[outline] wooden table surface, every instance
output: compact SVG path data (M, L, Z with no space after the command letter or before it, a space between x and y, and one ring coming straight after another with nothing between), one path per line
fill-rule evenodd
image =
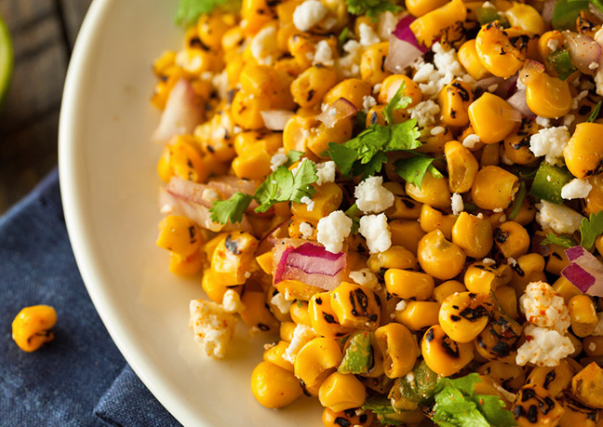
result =
M0 214L28 193L57 163L58 122L63 86L70 56L77 33L91 0L0 0L0 13L10 30L13 43L15 63L12 81L6 102L0 115Z

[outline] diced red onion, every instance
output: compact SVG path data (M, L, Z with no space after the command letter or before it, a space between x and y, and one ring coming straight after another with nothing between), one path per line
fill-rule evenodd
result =
M153 141L159 143L167 143L173 136L192 133L197 125L202 121L202 107L198 104L196 95L193 88L187 80L183 78L178 81L172 89L168 98L158 126L155 131L152 137Z
M588 67L593 63L598 63L601 56L602 50L601 46L592 38L584 34L579 34L566 31L562 33L569 50L570 59L571 63L583 73L592 75L596 71Z
M543 73L544 73L545 69L543 64L535 60L527 59L519 72L519 79L524 85L528 85L533 79Z
M393 73L402 73L404 69L411 65L416 60L423 55L423 51L411 43L400 39L393 35L390 39L388 56L384 64L385 69Z
M295 114L291 111L287 110L268 110L260 112L264 121L264 124L267 129L277 131L283 131L288 121Z
M562 276L583 292L587 293L594 296L603 296L603 264L591 253L581 246L576 246L565 250L570 264L562 270Z
M506 109L502 109L501 112L501 116L504 120L508 120L517 122L521 122L522 120L522 115L520 111L514 109L512 110Z
M165 188L167 192L179 198L199 204L209 208L212 206L212 201L203 198L204 193L208 188L208 186L189 181L178 177L173 177Z
M512 107L518 111L524 116L528 118L535 118L536 116L529 108L527 104L526 95L526 90L519 90L514 93L511 97L506 100Z
M541 16L547 27L549 27L551 23L555 6L555 4L557 0L548 0L544 2L542 11Z
M356 114L358 110L350 101L342 97L334 102L324 110L321 114L317 116L317 119L324 123L328 128L332 127L339 121L352 116Z
M415 21L416 18L409 14L401 18L392 34L398 39L409 43L418 49L423 53L427 52L428 49L420 45L417 40L415 35L409 26Z

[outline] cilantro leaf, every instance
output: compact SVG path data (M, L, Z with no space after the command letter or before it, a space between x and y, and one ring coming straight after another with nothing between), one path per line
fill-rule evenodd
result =
M603 3L599 0L561 0L556 2L553 13L551 23L554 29L560 30L567 29L576 29L576 20L582 10L588 9L590 4L591 4L602 12L603 12Z
M287 154L288 160L286 164L285 165L287 168L300 159L305 153L300 151L293 150L289 150Z
M194 23L200 15L210 13L215 8L225 4L228 0L180 0L179 2L177 11L175 17L176 24L181 25L188 26Z
M345 176L349 176L357 156L356 150L347 147L343 144L339 144L331 142L328 146L327 154L335 163L340 172Z
M418 139L421 135L417 127L417 123L415 119L410 119L403 123L391 125L391 135L385 146L385 151L409 150L413 150L420 147L422 144Z
M435 159L430 157L419 155L415 155L409 158L399 160L394 163L396 172L406 181L420 188L425 175Z
M387 163L388 159L387 155L382 151L375 154L371 159L371 160L364 164L362 163L356 163L353 168L353 176L358 176L362 175L363 179L372 176L382 171L383 164Z
M570 236L562 235L556 235L551 232L546 235L545 239L542 240L540 244L542 245L553 244L559 245L566 248L570 248L576 246L577 244L574 239Z
M580 229L581 236L580 245L586 249L590 251L594 245L596 240L603 232L603 211L599 211L597 214L591 213L589 219L583 217Z
M394 110L404 109L412 102L411 98L407 96L403 96L406 86L403 79L400 86L383 111L384 117L387 124L393 124L393 114Z
M366 410L370 410L374 413L378 415L387 415L396 413L392 405L390 399L386 396L374 395L376 396L369 397L362 406L362 409Z
M254 210L257 212L266 212L273 204L281 202L290 201L300 203L303 197L311 197L316 190L310 185L317 181L316 165L305 158L298 166L295 174L284 166L280 166L276 171L269 175L257 190L254 196L255 200L261 205Z
M225 224L229 222L236 223L241 222L243 214L246 210L253 199L252 195L238 192L226 200L219 200L215 201L210 209L211 216L211 220L221 224Z
M598 103L587 120L587 122L594 122L598 118L601 107L603 101L599 101Z
M354 234L358 234L360 218L359 219L359 214L361 214L361 212L359 208L358 208L356 204L353 204L352 206L345 211L345 215L352 219L352 226L351 233Z
M368 15L369 17L376 18L380 14L389 11L394 13L400 11L402 8L394 2L390 0L346 0L348 12L355 15Z

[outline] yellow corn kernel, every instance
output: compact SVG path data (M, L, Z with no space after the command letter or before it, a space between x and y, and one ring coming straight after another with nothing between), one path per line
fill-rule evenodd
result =
M513 117L516 112L508 102L501 98L493 94L486 92L479 98L470 104L468 112L471 124L475 132L479 137L481 142L488 144L496 143L502 140L510 134L517 124Z
M526 384L536 384L542 387L550 393L554 397L560 397L566 388L570 385L572 378L576 372L566 360L561 360L558 366L552 367L535 367L529 375Z
M311 327L311 318L309 312L308 306L308 302L304 301L294 301L291 305L289 312L292 320L297 324L302 324Z
M302 115L298 114L289 119L283 132L283 145L287 151L292 150L304 152L308 155L309 151L307 149L307 138L311 131L321 123L314 116Z
M187 257L198 251L201 241L201 237L196 223L192 220L184 216L168 215L159 223L159 235L156 242L157 246L166 249L183 257Z
M588 195L584 200L585 201L584 212L585 215L595 214L600 211L603 211L603 174L599 174L589 178L589 181L593 188L591 190ZM599 239L596 244L600 254L603 254L603 240Z
M240 77L240 82L242 89L246 94L268 99L271 109L281 109L290 110L295 108L295 104L290 91L292 80L290 76L284 72L275 69L269 66L248 64L242 69Z
M342 411L336 412L329 408L325 408L322 414L322 421L325 427L340 427L342 424L352 426L367 427L371 425L373 420L373 412L364 412L360 415L356 415L355 411ZM345 424L346 422L350 424Z
M387 217L391 219L419 219L421 212L421 204L416 202L409 197L403 195L399 195L395 194L394 205L385 211ZM387 184L392 183L390 182L383 184L387 189Z
M402 324L408 328L415 331L438 324L438 317L440 308L440 304L432 301L409 301L402 311L395 311L394 320Z
M352 374L341 374L335 371L324 381L320 387L318 395L321 405L336 412L359 407L363 405L366 399L366 390L363 384Z
M197 32L203 44L213 50L219 50L222 46L222 39L224 35L229 29L235 25L235 17L231 14L211 13L213 14L204 14L200 16L197 22Z
M470 39L461 46L458 51L458 57L459 61L463 66L469 75L476 80L481 80L490 74L488 70L484 66L481 61L476 49L476 43L475 39Z
M484 375L489 377L506 389L516 390L525 384L526 374L526 367L519 366L514 363L511 364L498 361L489 361L477 369L477 371L480 375Z
M480 166L483 168L487 166L498 166L500 162L500 150L499 144L490 144L483 146L482 151L480 158Z
M505 16L508 20L511 26L520 28L525 31L535 34L542 34L545 30L545 24L539 12L533 7L529 5L521 3L513 2L513 5L505 11Z
M408 328L398 323L390 323L379 328L375 332L375 340L380 352L383 357L383 367L385 375L389 378L398 378L409 373L413 368L416 362L418 349L414 338Z
M327 158L321 155L328 149L328 143L342 143L346 142L352 138L353 123L351 118L345 118L337 121L330 127L322 123L317 127L312 129L306 142L306 146L314 156L322 158Z
M577 426L586 427L595 427L600 424L600 416L599 411L586 407L570 397L566 397L562 402L564 412L559 422L558 427L573 427Z
M473 101L473 93L467 84L458 80L456 80L443 87L439 94L438 98L441 111L441 119L444 124L451 126L456 126L460 127L469 124L468 108Z
M422 16L411 23L410 28L415 35L419 43L423 44L429 48L432 44L434 39L440 35L443 30L459 21L464 22L467 14L467 10L464 4L461 0L453 0Z
M197 127L194 132L194 135L200 142L206 157L213 156L221 162L229 162L235 157L236 153L233 146L234 124L233 116L228 110L220 110L213 116L211 120Z
M221 42L221 47L227 54L233 52L233 51L238 52L240 48L244 43L245 39L245 34L240 26L234 26L226 31L222 37Z
M565 248L562 246L554 244L549 244L549 254L546 264L545 270L550 273L557 275L561 275L562 270L569 265L569 261L565 252Z
M307 390L315 396L319 388L329 375L335 371L340 364L343 358L342 350L336 340L323 337L319 337L311 340L301 348L295 358L294 365L295 376L304 383Z
M271 275L273 270L273 255L272 251L268 251L268 252L256 257L256 261L264 273Z
M264 292L250 291L245 291L241 298L244 308L240 314L242 319L249 328L252 333L265 332L274 332L278 330L280 325L279 321L274 316L269 309L266 303L266 296Z
M467 289L468 290L475 293L488 294L499 286L507 285L512 280L512 269L506 264L497 265L485 264L482 262L477 262L470 265L467 269L464 276L464 283Z
M564 298L564 301L567 305L574 296L582 294L580 290L570 282L561 275L553 285L553 289L560 295Z
M266 0L245 0L242 2L241 11L242 25L243 29L247 35L254 35L266 24L276 17L275 7Z
M490 295L478 294L470 292L461 292L448 296L442 303L439 313L439 324L447 335L455 341L462 343L467 343L471 341L485 328L489 321L493 310L493 305Z
M349 334L353 330L341 326L331 305L330 293L326 292L314 294L308 304L308 312L312 328L318 334L327 338L336 339L340 338Z
M389 71L385 69L384 65L388 55L389 46L389 42L380 42L382 43L377 43L365 49L361 56L360 71L362 79L363 80L369 83L373 86L382 83L385 78L392 74Z
M444 235L447 239L450 239L452 235L452 229L456 221L457 217L452 215L445 215L440 211L433 208L427 204L423 204L419 221L421 228L427 233L437 229L441 230Z
M448 2L445 0L427 0L429 1L421 0L405 0L405 4L407 9L409 13L416 17L420 17L440 7L444 6Z
M480 30L476 37L475 47L482 65L491 73L498 77L509 78L519 70L526 58L524 52L513 45L508 34L502 27L498 21L493 21L483 26ZM494 122L489 122L490 126Z
M414 221L408 221L394 220L389 223L392 239L392 245L400 246L404 247L416 256L419 242L425 233L421 228L418 222Z
M568 305L572 329L573 333L579 337L585 337L592 334L598 323L598 319L595 304L589 296L584 294L582 295L577 295L571 298Z
M545 73L541 73L533 78L527 85L526 96L527 105L532 112L539 116L547 118L557 118L565 115L570 111L572 104L572 98L568 82L555 77L552 77Z
M434 285L434 280L430 275L423 273L405 270L395 269L388 269L385 273L384 278L387 290L390 294L403 299L417 298L415 299L422 301L429 299L433 293Z
M444 145L444 149L449 177L449 185L450 191L457 193L463 193L470 190L479 168L477 161L471 152L458 141L449 141Z
M286 353L286 349L288 348L289 344L288 342L281 340L277 344L273 345L263 352L263 360L274 364L290 372L294 372L294 368L292 363L287 359L283 357Z
M521 123L519 130L506 137L504 140L504 155L513 162L524 165L534 162L536 158L530 150L530 146L529 142L532 135L538 132L538 126L534 120L523 119Z
M253 272L256 267L254 258L254 254L258 244L257 239L245 231L229 233L216 247L213 253L211 261L211 268L218 273L231 274L235 284L244 284L250 272Z
M357 109L362 110L363 108L364 97L372 95L372 87L370 83L359 79L346 79L338 84L327 92L322 102L331 105L340 98L344 98L354 105Z
M603 336L587 336L582 340L582 344L585 354L590 357L598 357L603 356Z
M202 157L195 147L197 145L193 137L189 135L180 135L173 138L165 147L158 163L157 169L159 175L163 181L169 182L172 176L176 176L186 180L197 182L204 182L208 177L210 172L203 161Z
M266 361L262 361L254 369L251 376L251 388L254 395L258 402L265 407L270 408L280 408L289 405L303 394L303 390L300 386L299 382L292 372L274 364Z
M258 144L251 149L247 149L244 155L239 156L234 159L231 166L236 176L241 179L261 180L272 172L271 167L271 157L262 146Z
M519 427L525 427L537 425L548 426L556 426L563 413L563 408L542 386L535 384L530 384L522 387L519 391L511 409L515 415L515 421Z
M365 287L345 282L344 282L330 293L330 302L332 310L342 326L363 330L372 330L376 329L379 323L381 309L380 305L373 291Z
M436 208L442 209L446 209L450 207L450 199L451 195L445 178L436 178L428 171L425 175L420 188L407 181L405 189L407 194L415 200L419 202L428 204Z
M452 278L459 274L463 268L466 257L465 252L457 245L447 240L440 230L434 230L423 237L419 243L417 255L418 260L421 267L425 272L434 277L443 280L447 280Z
M493 292L496 297L497 301L500 305L502 309L509 317L513 319L517 319L519 315L518 312L517 303L518 301L516 292L514 288L509 286L503 285L504 286L499 286L494 289Z
M332 87L337 83L337 76L336 72L329 68L325 67L318 67L314 66L309 68L303 72L295 79L291 85L291 93L295 102L299 105L304 108L312 107L319 104L326 93Z
M279 328L279 333L280 339L284 341L289 343L292 341L296 327L297 325L293 322L282 322Z
M571 388L573 396L589 407L599 409L603 408L603 369L594 362L591 363L575 375L572 379L572 386Z
M440 304L449 296L455 293L461 292L465 292L467 290L463 284L455 280L451 280L444 282L438 286L433 290L433 296L436 301Z
M260 129L264 127L264 122L261 113L263 111L269 110L271 108L269 99L248 94L241 90L235 95L231 106L231 110L234 122L239 126L243 128L252 130L256 129Z
M401 86L402 82L404 82L404 89L401 93L402 96L409 97L411 101L407 108L412 108L422 101L422 93L417 83L413 81L410 77L400 74L396 74L389 76L382 82L377 99L380 105L389 103Z
M506 259L513 258L517 258L527 253L530 246L530 237L526 229L519 224L513 221L507 221L494 231L494 240L498 248Z
M218 273L210 268L204 270L201 283L202 288L209 298L216 303L222 303L225 292L230 288L237 289L236 284L232 283L232 278L227 274Z
M478 259L488 255L493 245L493 233L491 224L487 219L478 217L467 213L468 212L462 212L457 219L452 229L452 242L462 248L468 256Z
M478 375L481 381L475 384L475 392L484 395L489 395L497 397L504 403L505 407L509 407L511 403L509 399L509 394L504 392L501 388L500 384L494 381L491 376L485 375Z
M519 186L519 178L515 175L497 166L486 166L477 173L471 192L473 200L480 208L490 210L501 209L505 209L511 205Z
M196 251L191 255L187 257L183 257L173 252L170 257L169 271L175 274L180 275L187 276L196 275L201 269L203 265L203 259L200 252Z
M603 171L603 124L595 123L581 123L576 126L575 131L564 150L564 156L566 164L570 172L576 177L581 179L595 175Z
M291 208L292 214L296 217L308 220L316 223L322 218L327 216L332 212L337 210L343 199L343 193L341 187L335 183L326 183L316 188L316 191L312 197L313 205L313 209L308 211L308 205L301 203L293 203Z
M543 272L545 267L545 260L540 254L534 253L530 253L516 258L516 263L512 266L513 272L513 277L510 283L513 288L520 294L522 294L529 283L540 281L546 281L546 277Z
M15 342L23 351L30 352L36 351L44 344L53 340L55 336L52 330L57 321L57 314L53 307L46 305L38 305L23 308L17 315L12 323L12 337Z
M475 339L474 344L478 354L482 357L488 360L497 360L509 363L514 363L516 359L517 354L516 350L519 344L522 334L523 329L521 325L503 313L498 311L494 311L488 324Z
M424 335L421 344L421 352L427 365L436 373L443 376L449 376L458 372L474 359L473 343L458 343L450 338L446 334L440 325L433 325Z
M552 46L555 44L559 47L563 46L564 42L564 38L560 31L555 30L551 30L546 32L542 34L538 41L538 48L539 58L540 62L544 63L546 67L547 72L552 75L557 76L554 65L553 67L548 60L548 56L554 51L548 46Z
M295 299L303 301L307 301L314 295L320 292L322 289L312 285L308 285L300 281L294 280L283 280L276 284L276 288L281 294L286 295L286 298L291 299Z
M409 269L414 270L417 266L417 261L415 256L407 249L401 246L391 246L389 249L383 252L372 254L367 261L367 267L372 271L376 273L383 269L397 268L398 269Z
M219 72L222 68L224 64L223 58L216 52L207 51L200 48L192 47L191 48L187 48L177 53L175 60L176 65L180 67L188 76L193 77L205 72Z

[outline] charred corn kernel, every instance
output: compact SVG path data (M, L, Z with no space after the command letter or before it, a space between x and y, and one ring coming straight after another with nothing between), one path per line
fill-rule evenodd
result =
M371 425L373 418L373 413L368 411L356 416L356 411L352 409L350 410L336 412L329 408L325 408L322 414L322 421L325 427L340 427L343 425L366 427Z
M297 378L304 383L307 390L311 392L316 391L330 374L334 372L340 364L343 358L343 355L340 347L336 340L323 337L319 337L313 339L303 346L295 358L294 367L294 371Z
M174 176L187 180L195 182L204 182L208 177L210 172L204 163L202 157L195 147L196 143L191 135L181 135L173 138L165 147L158 163L157 167L159 175L163 181L168 182Z
M570 384L573 377L576 373L570 364L565 360L561 360L557 366L553 367L535 367L528 376L526 384L535 384L541 386L550 393L550 395L556 398L560 397L564 391Z
M458 60L470 76L479 81L491 73L484 67L476 50L476 42L474 38L465 42L458 50Z
M524 165L534 162L536 158L529 148L531 135L532 135L538 132L538 126L534 120L523 119L520 126L519 130L506 137L504 140L504 153L507 158L513 162Z
M519 224L513 221L506 221L497 228L494 232L494 240L498 248L506 259L513 258L517 258L527 253L530 246L530 237L526 229Z
M458 372L469 363L473 360L474 354L473 345L470 343L459 343L448 337L440 325L433 325L424 335L421 344L421 353L428 367L436 373L443 376L449 376Z
M582 294L582 292L574 285L570 282L564 277L561 275L553 285L553 289L560 295L564 298L564 301L567 305L574 296Z
M468 290L475 293L488 294L499 286L507 285L512 280L512 273L511 269L508 265L504 264L499 265L495 264L486 264L482 262L477 262L470 265L467 269L464 276L464 283L467 289Z
M439 324L447 335L456 342L467 343L471 341L485 328L488 323L493 310L493 304L489 295L470 293L472 292L461 292L448 296L442 303L439 313Z
M223 14L213 13L209 15L205 14L200 16L197 22L197 32L203 44L213 50L219 50L222 46L222 39L224 35L229 29L235 25L235 17L231 14Z
M570 172L576 177L581 179L595 175L603 171L603 124L595 123L581 123L576 126L575 131L564 150L564 156L566 164Z
M270 408L281 408L290 404L302 395L303 391L297 379L292 372L274 364L266 361L261 361L254 369L251 376L251 388L254 395L258 402L265 407Z
M295 299L303 301L307 301L314 295L320 292L322 289L315 286L309 285L297 280L283 280L277 283L276 287L280 293L286 296L286 299Z
M575 397L584 404L592 408L603 409L603 369L594 362L591 363L575 375L572 379L572 384L571 389L574 396Z
M301 115L297 114L290 118L285 126L283 133L283 145L287 151L292 150L310 153L307 149L307 139L311 131L321 123L313 116Z
M564 413L559 421L558 427L573 427L577 426L586 427L596 427L600 422L600 416L599 411L587 407L568 396L566 396L562 403L564 409Z
M216 72L220 71L224 63L223 58L217 52L207 51L200 48L193 47L182 50L176 54L175 64L185 71L189 76L195 76L205 72Z
M289 312L292 320L298 324L303 324L310 327L312 326L308 306L308 302L304 301L294 301L290 308Z
M450 198L451 196L446 179L442 178L436 178L428 171L425 175L420 188L417 186L408 182L406 184L405 190L410 197L419 202L428 204L436 208L442 209L446 209L450 207Z
M352 332L352 329L341 326L331 305L330 293L324 292L313 295L308 304L308 312L312 328L313 328L316 333L327 338L336 339L347 335Z
M582 346L586 355L590 357L598 357L603 356L603 336L586 336L582 341Z
M272 274L273 268L273 255L272 251L268 251L268 252L256 257L256 261L264 273L268 274Z
M493 245L493 233L491 224L487 219L478 217L463 211L456 220L452 229L452 242L462 248L468 256L478 259L487 256Z
M233 115L227 111L221 110L216 113L209 122L204 123L196 128L194 134L197 139L201 141L201 145L206 156L212 155L221 162L227 162L233 159L236 153L233 146L234 124Z
M291 93L295 102L302 107L306 108L319 105L322 99L329 89L337 83L337 76L336 72L329 68L325 67L318 67L314 66L309 68L303 72L295 79L291 85Z
M184 216L168 215L159 223L159 235L156 242L157 246L168 250L183 257L189 257L199 250L201 242L201 238L198 227L194 221Z
M407 249L401 246L391 246L389 249L383 252L372 254L367 261L367 267L372 271L376 273L383 269L388 269L392 268L401 269L409 269L414 270L417 266L417 261L415 256Z
M440 35L441 31L459 21L464 23L467 13L467 9L461 0L453 0L420 17L411 23L410 28L415 35L419 43L430 48L435 38Z
M322 218L326 217L332 212L338 209L343 199L343 193L341 187L335 183L326 183L316 188L316 191L312 197L313 205L313 209L308 211L308 205L304 204L293 203L291 208L292 214L296 217L308 220L316 223Z
M448 181L450 190L456 193L464 193L470 190L479 168L477 161L471 152L458 141L449 141L444 145L444 149L449 177Z
M23 351L30 352L36 351L44 344L53 340L55 336L52 330L57 321L57 315L54 308L47 305L38 305L23 308L17 315L12 323L12 337L15 342Z
M600 174L590 177L589 181L592 186L592 188L588 195L584 200L585 201L584 210L584 214L588 215L595 214L600 211L603 211L603 174ZM599 252L599 253L603 255L603 241L600 237L596 244Z
M241 8L242 27L247 35L253 35L258 32L261 28L275 17L276 13L274 5L265 0L243 0Z
M549 254L545 269L548 272L557 275L561 275L561 271L568 265L569 265L569 261L565 252L565 248L559 245L553 244L549 244Z
M385 105L375 105L369 109L366 117L365 126L368 127L371 125L378 125L382 126L386 125L385 117L384 115ZM394 110L393 117L394 123L400 123L406 120L407 116L404 112L404 110Z
M255 265L254 254L258 244L257 239L247 232L233 232L227 235L216 247L213 253L211 261L211 267L215 272L231 275L235 284L243 284L254 269Z
M427 233L437 229L441 230L446 238L450 239L452 235L452 229L456 221L457 217L452 215L445 215L440 211L433 208L427 204L423 204L419 221L422 229Z
M455 280L450 280L445 282L444 282L438 286L433 290L433 296L436 301L440 304L449 296L455 293L465 292L467 290L463 284Z
M332 142L337 143L342 143L346 142L352 138L353 123L351 118L345 118L338 121L331 126L330 127L322 123L311 131L307 143L307 147L314 156L325 158L322 154L329 148L328 144Z
M274 332L279 329L279 323L269 309L266 303L266 296L264 292L247 291L242 294L241 300L244 305L244 309L240 313L242 319L250 329L252 333L265 332Z
M526 58L525 52L514 46L508 34L497 20L483 26L480 30L475 39L475 47L482 65L491 73L499 77L508 78L517 72L521 67Z
M570 111L572 104L572 97L570 91L568 82L555 77L552 77L545 73L541 73L533 78L527 85L526 96L527 105L532 112L540 117L551 118L557 118L565 115Z
M227 54L234 51L238 51L245 41L245 34L240 26L234 26L226 31L223 35L221 41L221 47Z
M534 425L549 426L556 426L564 411L562 406L554 399L548 391L541 386L536 384L530 384L522 387L519 391L511 409L515 417L515 421L519 427L533 427Z
M321 384L318 395L321 405L336 412L359 407L363 405L366 399L366 390L363 384L352 374L343 374L334 372Z
M372 95L372 87L370 83L359 79L346 79L341 82L328 91L322 102L331 105L340 98L345 98L354 105L357 109L362 110L363 106L364 97Z
M245 93L244 91L239 91L234 97L231 107L232 114L234 122L239 126L243 128L252 130L256 129L260 129L264 127L264 122L261 113L263 111L269 110L271 108L269 99Z
M340 323L344 327L349 327L362 330L375 330L379 324L381 308L381 304L372 290L362 286L344 282L330 293L330 301L331 307Z
M510 395L501 390L500 384L493 380L490 376L484 375L478 375L481 381L475 384L475 393L486 395L496 396L504 403L506 407L509 407L511 403L508 399Z
M395 195L394 200L394 205L385 211L387 217L391 219L416 219L420 217L421 211L421 204L404 195Z
M414 367L417 357L417 348L415 340L413 336L407 327L397 323L391 323L382 326L375 331L375 341L383 357L383 367L385 375L390 378L398 378L409 373Z
M290 87L293 80L289 75L282 71L277 70L273 67L262 65L257 65L247 64L241 72L240 79L241 88L244 92L255 97L259 97L268 99L271 109L281 109L290 110L295 108L295 104L292 96L290 92Z
M362 54L361 58L360 69L361 76L363 80L369 83L373 86L382 83L384 79L391 75L389 71L385 69L384 65L388 55L389 46L389 42L381 42L368 47Z
M541 35L545 30L545 24L539 12L533 7L529 5L515 2L513 2L513 5L505 11L505 15L512 27L518 27L528 32Z
M447 240L440 230L435 230L423 236L419 243L417 255L418 260L421 267L426 273L436 278L443 280L447 280L452 278L459 274L463 268L466 257L465 252L457 245Z
M475 339L475 347L479 355L488 360L498 360L509 363L514 363L517 355L516 351L521 337L523 329L521 325L501 312L494 311L491 319L488 324Z
M385 104L389 103L399 89L404 81L404 90L400 93L405 97L409 97L411 101L407 107L408 108L412 108L422 101L422 93L417 83L413 81L410 77L400 74L396 74L389 76L382 82L377 99L379 104Z
M427 0L429 1L421 0L405 0L405 4L407 9L409 13L416 17L420 17L440 7L444 6L447 2L444 0Z
M422 301L429 299L433 293L434 285L434 280L430 275L423 273L405 270L395 269L388 269L385 273L384 278L387 290L390 294L403 299L417 298L415 299Z
M415 255L417 254L418 243L425 234L425 233L421 228L418 222L414 221L408 221L394 220L389 223L392 239L392 244L398 246L403 246Z
M274 364L290 372L294 372L294 368L292 363L287 359L283 357L286 353L289 343L281 340L277 343L269 347L263 354L263 360Z
M440 308L440 304L432 301L409 301L403 311L396 311L394 317L395 321L401 323L408 328L415 331L438 324L438 316Z
M279 329L279 335L281 339L282 340L290 343L291 342L293 338L296 325L294 322L282 322Z
M519 186L519 180L517 176L497 166L487 166L478 171L471 192L473 200L480 208L490 210L501 209L505 209L511 205Z
M592 334L598 323L598 318L594 302L588 295L582 294L584 295L576 295L570 299L568 306L571 322L572 330L575 335L582 338Z
M443 87L439 94L438 98L441 111L441 119L444 124L451 126L466 126L469 122L468 109L473 100L473 94L469 86L466 83L456 80Z
M493 291L497 301L504 313L513 319L517 319L519 315L517 305L517 294L514 288L509 286L498 286Z
M518 123L513 119L516 112L508 102L501 98L493 94L486 92L479 98L471 103L468 110L469 119L475 132L479 137L481 142L488 144L496 143L502 140L510 134Z
M203 259L200 252L198 251L187 257L183 257L177 254L173 253L171 254L170 259L169 270L173 273L178 275L189 276L197 274L201 269L203 265Z
M498 361L490 361L481 366L477 370L478 373L489 377L506 389L516 390L524 385L526 376L526 368L519 366L514 363L510 364Z
M416 149L416 152L430 155L434 157L443 157L444 147L445 143L453 139L453 135L447 126L443 126L444 130L442 132L435 135L428 134L424 139L424 143Z

